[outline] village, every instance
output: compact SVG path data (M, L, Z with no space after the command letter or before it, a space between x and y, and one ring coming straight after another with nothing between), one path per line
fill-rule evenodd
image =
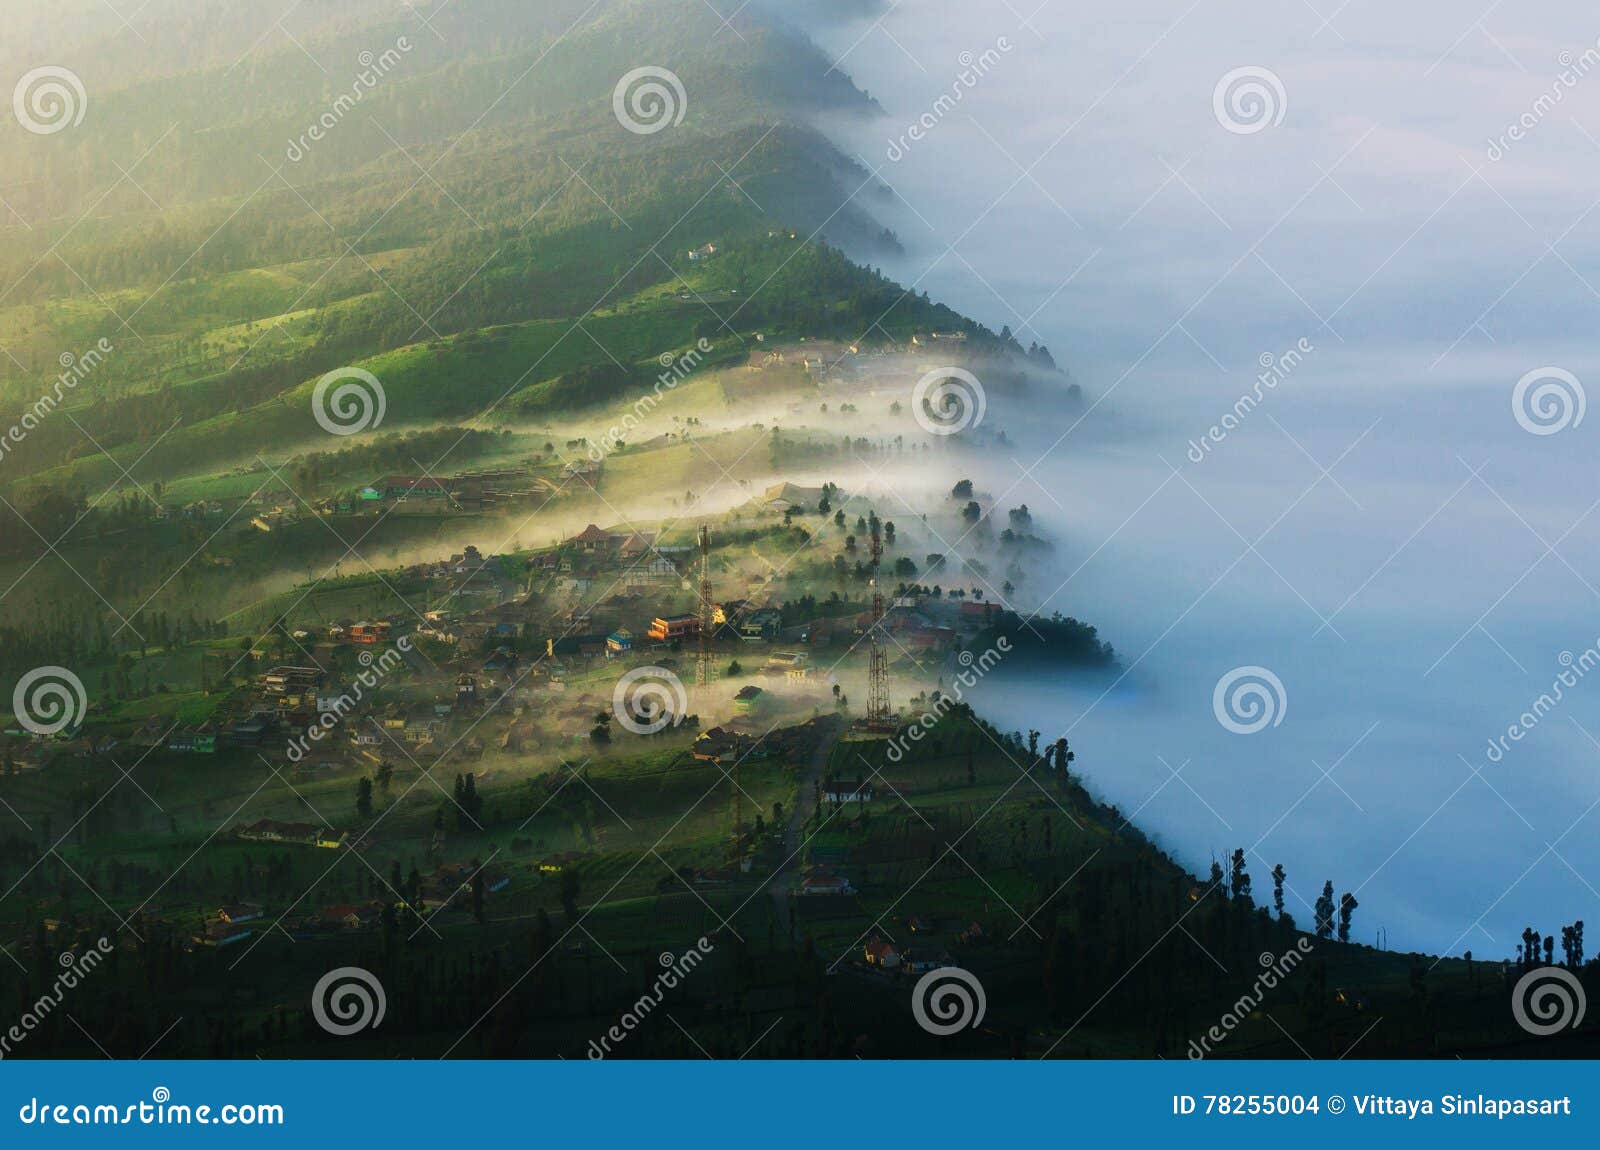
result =
M554 545L529 552L485 555L475 546L395 574L425 588L423 600L381 617L280 624L236 652L209 652L202 672L208 715L199 722L171 722L158 714L124 731L99 721L7 747L15 771L44 771L63 754L80 760L155 753L218 771L242 771L264 762L298 799L299 817L247 817L226 824L223 835L253 852L355 853L392 860L395 870L367 899L283 908L243 895L205 911L188 945L211 948L251 945L267 928L296 939L396 929L401 914L420 923L439 915L484 918L513 886L548 890L587 856L581 844L516 836L505 855L487 861L452 859L443 822L402 869L392 857L399 847L374 811L395 795L433 802L433 776L456 778L451 806L471 819L484 791L546 763L532 778L535 794L548 803L596 759L659 746L672 762L719 770L739 784L740 772L775 771L781 795L770 823L734 815L731 843L683 874L692 888L712 890L746 882L759 856L781 868L784 831L778 816L800 791L800 770L849 731L881 742L904 718L888 701L888 673L921 683L937 680L958 649L994 622L997 605L904 584L887 596L872 582L866 598L786 599L705 526L691 539L666 542L660 532L589 525ZM836 488L778 483L756 497L764 517L784 524L848 501ZM796 897L854 900L846 850L806 858L791 880ZM810 770L814 809L864 808L875 797L872 783L820 775ZM631 712L612 692L618 681L643 673L668 683L665 706ZM920 969L929 946L902 955L875 938L858 960L877 972ZM445 498L442 487L391 475L369 486L377 499ZM845 687L870 660L877 696L853 703ZM308 802L304 793L345 789L355 806Z

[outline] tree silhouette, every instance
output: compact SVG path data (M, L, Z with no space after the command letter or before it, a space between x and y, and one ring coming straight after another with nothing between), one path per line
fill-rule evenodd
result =
M1326 939L1332 937L1334 925L1335 907L1332 881L1328 880L1324 885L1322 893L1314 905L1315 932L1318 938Z
M1348 942L1349 938L1352 914L1359 904L1354 895L1348 891L1340 896L1339 907L1338 938L1339 942Z
M1251 880L1246 870L1246 858L1243 848L1236 848L1231 859L1231 885L1233 898L1247 908L1252 905L1251 888Z

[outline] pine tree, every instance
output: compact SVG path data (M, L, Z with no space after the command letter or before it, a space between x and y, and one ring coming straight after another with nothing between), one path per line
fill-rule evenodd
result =
M1321 896L1317 900L1314 906L1315 932L1318 938L1326 939L1332 937L1335 914L1335 907L1332 882L1328 879L1325 883Z
M1359 904L1354 895L1348 891L1340 896L1339 907L1338 938L1339 942L1348 942L1349 938L1352 914Z

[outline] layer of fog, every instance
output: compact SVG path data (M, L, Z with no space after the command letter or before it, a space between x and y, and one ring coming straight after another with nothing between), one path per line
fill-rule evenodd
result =
M893 224L907 247L885 270L965 312L1048 345L1096 404L1086 418L1047 403L992 402L985 425L1005 427L1013 450L947 451L920 474L928 491L965 472L1006 506L1025 502L1058 541L1050 572L1018 586L1018 603L1093 621L1120 650L1127 675L1115 689L997 676L981 705L1005 726L1067 732L1093 785L1198 870L1232 846L1250 848L1259 891L1273 862L1289 869L1292 909L1304 924L1324 877L1358 894L1357 937L1388 927L1391 946L1503 956L1530 921L1544 932L1597 911L1600 679L1582 680L1493 763L1488 748L1600 635L1600 526L1590 474L1594 423L1533 436L1512 417L1513 385L1545 365L1594 378L1595 260L1600 81L1581 69L1597 30L1576 2L1473 20L1447 3L1345 6L1327 27L1307 7L1124 5L1087 17L1064 5L1045 5L1026 27L1004 6L909 0L872 22L809 29L888 110L883 122L828 127L902 196ZM1218 678L1245 664L1271 668L1288 695L1281 723L1249 736L1229 733L1212 714ZM1224 131L1213 110L1213 87L1227 71L1267 66L1283 83L1283 120L1248 135ZM1221 442L1199 442L1254 386L1263 355L1280 359L1303 340L1310 349ZM971 58L994 48L988 67L955 107L934 111ZM1520 140L1489 146L1517 121L1533 124ZM918 142L905 134L927 112L933 122Z

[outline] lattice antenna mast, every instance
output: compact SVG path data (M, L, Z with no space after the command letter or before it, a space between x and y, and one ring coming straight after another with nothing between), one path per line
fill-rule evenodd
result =
M869 676L866 720L870 727L889 725L891 715L889 699L887 657L882 641L881 627L885 612L879 577L882 555L881 524L875 515L871 519L871 577L872 599L869 644Z
M696 670L696 691L702 706L709 707L709 690L712 679L712 660L710 644L715 627L715 605L710 569L708 528L702 524L698 533L698 544L700 559L700 573L698 589L699 623L699 640ZM739 767L737 757L730 773L733 804L731 839L736 866L743 867L742 804L742 793L739 781Z
M698 531L698 544L700 563L698 594L699 631L696 670L696 688L708 688L712 680L710 642L714 626L715 609L709 563L709 530L703 524Z

